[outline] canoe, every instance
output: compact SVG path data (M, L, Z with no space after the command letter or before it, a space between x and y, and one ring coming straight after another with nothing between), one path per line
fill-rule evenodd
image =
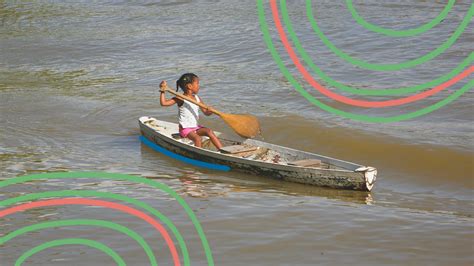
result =
M215 133L224 146L221 151L217 151L208 138L203 136L202 148L195 147L191 140L179 137L178 124L159 120L148 116L139 117L139 123L142 141L146 144L167 155L177 159L203 167L227 171L231 170L293 182L324 187L365 191L371 191L376 180L377 168L357 164L313 153L298 150L252 139L243 139L226 135L215 131Z

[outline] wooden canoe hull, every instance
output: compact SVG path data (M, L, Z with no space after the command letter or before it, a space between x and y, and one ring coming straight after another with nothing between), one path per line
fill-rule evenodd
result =
M367 191L371 190L375 181L376 173L376 169L315 154L300 151L280 146L253 140L246 140L245 143L250 143L254 145L265 146L277 150L281 150L293 155L297 158L312 158L323 159L334 164L339 164L344 167L353 170L339 169L323 169L308 167L303 167L284 164L272 163L260 161L237 157L193 146L176 139L170 136L169 132L178 132L178 124L155 120L158 125L163 125L163 129L152 126L148 123L152 117L141 117L139 121L141 133L146 139L159 146L167 150L179 155L196 160L208 163L228 166L233 170L260 176L264 176L292 182L331 188Z

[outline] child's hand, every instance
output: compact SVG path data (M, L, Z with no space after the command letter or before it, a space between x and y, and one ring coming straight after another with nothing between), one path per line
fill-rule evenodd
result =
M163 93L164 93L167 87L167 83L166 81L162 81L159 86L160 88L160 92Z
M207 115L209 115L213 114L212 110L214 109L210 106L207 106L207 108L204 108L203 112Z

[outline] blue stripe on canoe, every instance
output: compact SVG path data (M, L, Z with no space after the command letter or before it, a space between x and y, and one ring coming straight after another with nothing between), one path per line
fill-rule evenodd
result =
M215 170L228 171L231 169L229 166L217 164L209 163L189 158L179 155L168 150L152 142L143 136L140 136L140 140L145 144L154 150L159 152L167 156L195 166L202 167Z

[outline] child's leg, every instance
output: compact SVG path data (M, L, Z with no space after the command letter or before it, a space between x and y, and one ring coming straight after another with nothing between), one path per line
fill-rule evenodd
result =
M208 128L201 128L197 130L196 133L201 136L208 136L215 147L219 150L222 148L222 145L220 141L216 136L212 130Z
M187 138L188 138L193 141L195 146L197 147L201 147L202 145L201 136L196 133L196 131L192 131L194 132L190 132L187 136Z

